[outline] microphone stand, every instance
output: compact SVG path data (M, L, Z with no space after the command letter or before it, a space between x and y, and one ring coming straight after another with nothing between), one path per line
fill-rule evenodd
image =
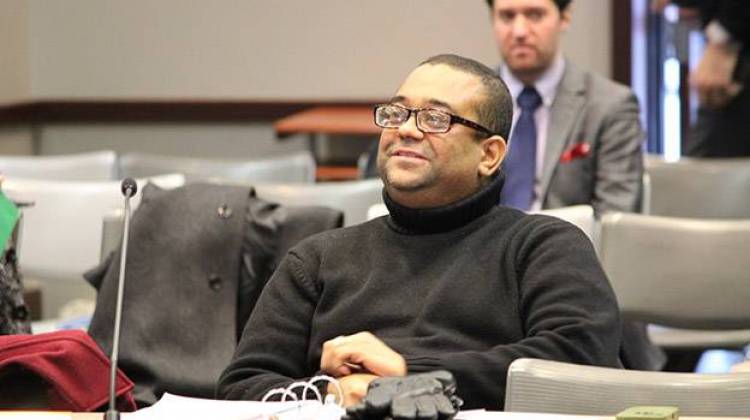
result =
M109 392L109 407L105 414L105 420L119 420L120 416L119 412L116 408L116 378L118 359L120 330L123 300L124 286L124 280L128 242L129 226L131 212L130 199L137 191L137 183L131 178L127 178L122 181L121 188L124 198L124 219L123 234L121 250L115 316L111 358Z

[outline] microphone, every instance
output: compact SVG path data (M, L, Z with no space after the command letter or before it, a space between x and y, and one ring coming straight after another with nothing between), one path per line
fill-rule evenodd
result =
M123 195L127 198L134 196L137 191L137 184L135 180L131 178L125 178L121 184L121 191ZM126 200L126 207L128 204L128 200Z
M119 420L120 416L115 404L116 396L116 376L118 360L119 342L123 298L125 269L128 243L129 224L131 215L130 200L137 192L137 182L131 178L125 178L121 184L121 191L124 197L124 221L120 261L114 327L111 358L109 392L109 407L105 414L105 420Z

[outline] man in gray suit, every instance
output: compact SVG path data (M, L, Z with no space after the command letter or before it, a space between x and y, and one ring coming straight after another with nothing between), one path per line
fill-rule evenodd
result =
M579 69L562 56L559 43L561 35L569 26L571 19L570 0L486 0L491 9L493 29L503 61L499 71L516 100L514 126L504 167L507 177L501 203L526 210L534 210L590 203L598 214L607 211L639 211L641 202L643 169L641 145L643 135L639 121L639 107L635 97L629 88L587 71Z
M491 11L493 30L503 62L498 71L515 99L514 125L509 141L508 153L503 163L506 179L501 196L502 204L530 211L590 203L598 216L607 211L639 212L641 205L643 165L641 144L643 136L639 120L639 106L631 89L595 74L578 68L563 57L560 47L560 38L571 22L570 0L486 0ZM665 356L661 350L650 344L643 325L627 322L623 326L623 346L620 356L626 367L658 371L665 364Z

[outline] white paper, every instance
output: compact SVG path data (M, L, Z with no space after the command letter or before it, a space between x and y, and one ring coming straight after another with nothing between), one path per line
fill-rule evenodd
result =
M335 406L323 406L316 401L263 402L255 401L232 401L194 398L165 393L157 403L150 407L139 410L133 413L121 413L125 420L289 420L338 420L344 411ZM460 411L455 420L612 420L613 416L592 416L488 411L483 410ZM69 420L70 416L64 417L35 417L31 420ZM26 420L30 417L18 417L11 420ZM0 420L7 420L1 414Z
M0 412L0 420L72 420L71 413L38 412L14 412L9 411L5 412Z
M307 419L305 418L325 420L325 416L321 417L319 410L324 409L322 405L316 401L288 402L231 401L186 397L165 393L157 403L150 407L139 410L133 413L123 413L124 420L167 420L171 419L180 420L264 420L272 418ZM340 417L341 411L334 407L337 411L329 419L335 420Z

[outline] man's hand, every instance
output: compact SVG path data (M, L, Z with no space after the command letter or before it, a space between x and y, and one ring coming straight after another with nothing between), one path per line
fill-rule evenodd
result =
M337 337L324 343L321 359L321 371L335 377L341 377L362 372L370 373L379 376L404 376L407 372L405 360L401 355L389 347L382 341L369 332L361 332L353 335Z
M734 44L721 44L708 42L698 65L691 75L690 81L692 86L697 89L700 103L710 109L720 108L725 105L741 91L741 85L732 79L733 72L737 63L739 52L739 46Z
M370 382L371 382L379 377L376 375L361 373L356 373L340 378L339 383L343 393L343 407L349 407L359 403L360 403L367 393ZM334 384L328 384L327 393L338 397L336 388Z
M679 21L689 23L696 25L700 24L701 18L700 9L697 7L687 7L678 5L679 7ZM671 0L651 0L651 10L655 13L662 13L669 6L676 3Z
M671 0L652 0L651 4L651 8L653 12L659 13L663 12L666 7L671 4Z

